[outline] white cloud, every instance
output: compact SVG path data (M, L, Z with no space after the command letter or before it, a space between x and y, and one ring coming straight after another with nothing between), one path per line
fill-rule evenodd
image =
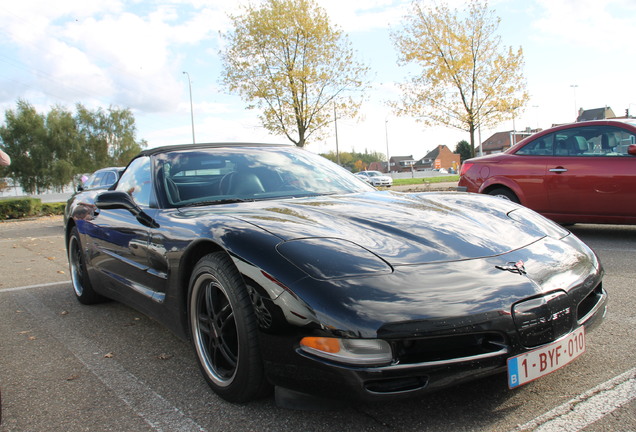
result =
M187 80L181 71L187 70L191 76L197 137L207 141L227 140L285 142L287 138L270 136L259 124L256 111L249 111L238 97L224 94L220 88L219 31L224 32L230 28L228 13L237 13L240 6L248 1L206 0L135 1L107 0L22 0L3 2L0 8L0 108L10 108L17 98L24 98L44 111L56 103L71 105L78 101L89 106L117 105L131 108L138 119L140 138L146 138L153 145L190 141L190 109ZM491 0L490 5L511 21L501 27L510 33L501 35L503 44L522 45L526 56L528 84L532 98L525 112L515 123L518 128L542 126L571 120L574 112L574 92L570 85L577 84L575 104L589 108L610 104L618 114L631 103L636 112L636 96L627 84L636 68L632 41L636 20L636 3L632 0ZM346 120L339 122L339 145L345 150L386 152L386 131L388 135L390 153L420 157L440 143L453 147L461 139L468 139L467 133L441 127L428 128L412 119L393 117L385 102L399 96L395 83L403 81L404 69L395 66L396 53L389 39L389 28L398 30L412 0L318 0L334 23L350 36L361 59L372 65L373 86L360 121ZM333 134L323 142L309 145L313 151L327 151L336 147ZM501 124L501 129L511 129L512 122ZM452 6L461 7L462 0L452 0ZM481 131L484 139L492 132Z
M576 46L584 45L588 48L597 48L609 50L622 50L622 44L633 39L633 30L636 25L636 3L626 0L607 0L603 1L591 0L537 0L538 5L543 9L540 18L533 23L533 27L538 30L546 37L556 37L560 40ZM624 13L615 13L621 9Z

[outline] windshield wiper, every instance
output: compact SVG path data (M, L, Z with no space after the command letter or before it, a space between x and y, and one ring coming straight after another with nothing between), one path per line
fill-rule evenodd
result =
M196 202L187 204L180 207L189 207L202 206L211 205L228 204L248 202L254 202L254 199L232 198L228 198L226 199L213 200Z

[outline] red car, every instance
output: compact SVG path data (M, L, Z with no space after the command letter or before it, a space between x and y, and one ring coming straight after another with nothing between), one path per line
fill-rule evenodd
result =
M458 190L495 195L521 204L561 223L591 223L636 224L636 119L592 121L563 125L545 130L526 138L505 152L466 160L461 169Z

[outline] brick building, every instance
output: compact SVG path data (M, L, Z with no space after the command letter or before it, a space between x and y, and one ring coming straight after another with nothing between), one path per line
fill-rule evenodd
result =
M459 154L452 153L452 151L445 145L439 145L425 156L423 157L421 161L426 161L434 169L452 169L457 170L462 162Z

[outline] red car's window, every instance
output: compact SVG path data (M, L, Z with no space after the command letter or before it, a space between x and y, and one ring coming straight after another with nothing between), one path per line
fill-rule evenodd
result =
M563 130L537 138L518 150L515 154L520 155L543 156L616 156L628 156L628 146L636 143L636 135L626 130L617 127L601 126L582 126Z
M518 155L546 156L553 156L553 148L554 134L550 134L535 140L529 143L520 149L515 153Z

